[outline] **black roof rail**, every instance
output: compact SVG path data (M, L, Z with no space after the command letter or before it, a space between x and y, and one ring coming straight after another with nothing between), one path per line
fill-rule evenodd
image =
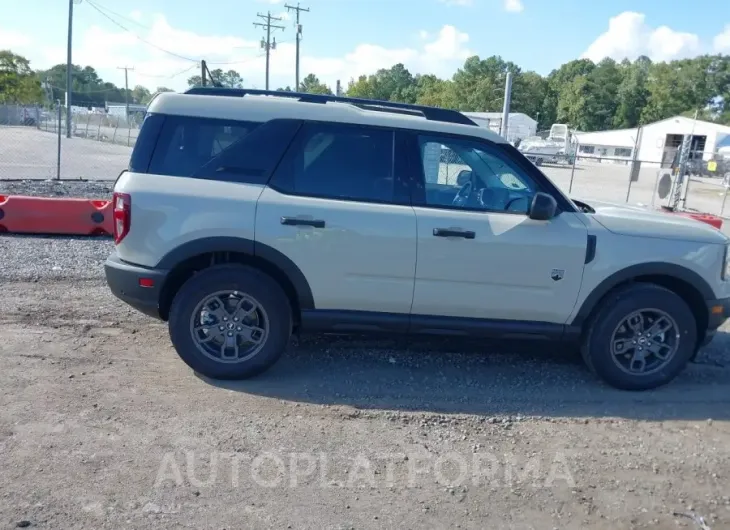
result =
M421 115L428 120L477 126L479 125L459 111L428 106L386 101L328 95L254 89L214 87L194 87L187 90L184 94L237 97L243 97L249 95L264 95L282 97L295 99L301 102L318 103L336 102L347 103L363 108L374 111L395 112L404 114Z

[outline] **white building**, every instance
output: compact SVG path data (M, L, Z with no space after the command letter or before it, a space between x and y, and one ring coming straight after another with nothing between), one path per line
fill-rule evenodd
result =
M697 154L702 153L703 160L709 160L730 134L730 127L713 123L680 116L677 116L643 126L637 145L637 128L585 133L581 132L575 133L579 142L578 154L579 158L593 158L605 163L627 163L632 159L635 146L637 150L636 159L641 161L644 166L657 167L661 166L670 167L677 152L681 147L684 137L692 135L691 150Z
M509 115L506 139L513 143L517 141L531 136L535 136L537 131L537 121L525 114L521 113L510 113ZM498 134L501 132L502 112L463 112L463 114L475 121L478 125L489 129Z

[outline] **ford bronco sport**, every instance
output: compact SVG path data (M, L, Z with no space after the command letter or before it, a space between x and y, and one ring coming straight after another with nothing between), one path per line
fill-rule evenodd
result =
M728 238L712 227L678 216L570 200L544 174L505 140L453 110L330 96L238 89L196 88L184 94L162 93L151 102L127 169L113 187L115 250L105 265L107 281L114 295L144 313L168 322L171 341L181 358L194 370L212 378L247 378L268 369L284 351L292 333L309 331L411 333L498 338L554 339L579 346L587 367L612 386L625 389L650 389L671 381L712 337L729 313Z

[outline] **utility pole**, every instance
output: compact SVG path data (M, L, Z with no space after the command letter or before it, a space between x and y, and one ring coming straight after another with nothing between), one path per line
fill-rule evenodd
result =
M300 64L300 43L302 36L302 27L300 23L300 11L309 12L310 8L302 8L298 2L296 6L292 6L285 4L286 9L296 11L296 71L295 75L296 81L295 88L295 92L299 92L300 72L299 66Z
M129 108L129 99L128 76L128 70L134 70L134 67L130 67L124 66L126 67L118 67L118 69L125 71L125 114L127 123L129 123L129 115L130 117Z
M506 140L508 131L508 124L511 101L512 77L512 73L507 71L506 75L505 86L505 90L503 110L500 135L501 134Z
M68 32L67 39L67 71L65 103L66 103L66 137L71 139L71 115L72 93L72 39L73 17L73 6L76 0L69 0Z
M201 82L204 88L207 84L207 67L206 62L205 60L201 60Z
M254 22L254 26L266 27L266 40L261 40L261 48L265 49L266 53L266 80L265 87L269 91L270 54L270 50L276 49L276 41L271 42L271 28L285 30L284 26L275 25L270 22L275 21L280 21L282 18L272 17L269 11L266 15L258 14L256 15L267 22L265 23Z

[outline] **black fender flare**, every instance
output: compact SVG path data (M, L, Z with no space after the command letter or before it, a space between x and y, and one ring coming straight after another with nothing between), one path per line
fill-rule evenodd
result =
M604 279L586 298L570 325L580 327L584 324L603 297L614 288L635 278L643 276L658 275L670 277L680 280L694 288L701 295L704 300L711 300L715 298L714 292L705 279L695 272L685 267L671 263L657 262L652 262L634 265L618 271Z
M308 281L297 265L282 253L268 245L245 238L233 237L208 237L193 240L181 245L162 257L154 268L166 270L172 270L179 264L191 258L202 255L223 252L234 252L246 255L269 263L277 268L288 278L295 290L301 310L310 310L315 309L313 295Z

